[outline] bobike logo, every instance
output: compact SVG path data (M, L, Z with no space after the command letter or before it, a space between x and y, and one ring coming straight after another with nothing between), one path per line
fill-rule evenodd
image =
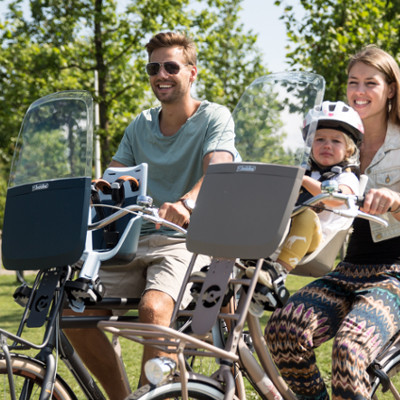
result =
M236 171L239 172L252 172L256 171L256 166L254 165L239 165Z
M32 191L43 190L45 190L49 188L49 183L43 183L39 184L36 184L32 186Z

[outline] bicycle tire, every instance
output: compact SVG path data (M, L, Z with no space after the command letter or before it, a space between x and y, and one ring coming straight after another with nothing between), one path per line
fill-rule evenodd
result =
M27 379L32 386L32 391L29 400L39 399L45 371L44 364L38 360L23 355L11 354L11 361L16 393L16 397L19 398L18 393L25 381ZM62 378L57 374L53 392L52 399L57 400L78 400L72 390ZM9 388L6 361L3 357L0 360L0 375L4 375L0 380L0 396L6 393L9 395Z
M172 382L156 387L149 385L145 385L130 395L126 400L156 400L171 399L176 400L181 399L181 386L180 382ZM190 400L221 400L225 397L223 391L216 387L206 383L200 382L188 381L188 395Z

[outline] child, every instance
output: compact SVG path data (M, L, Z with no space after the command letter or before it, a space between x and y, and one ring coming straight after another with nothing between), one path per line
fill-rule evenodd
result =
M363 124L357 112L342 102L333 102L325 101L307 114L305 122L305 132L311 120L317 120L317 127L312 146L309 163L310 167L303 178L301 198L315 196L321 193L321 182L328 179L335 179L342 193L347 194L358 194L359 182L355 173L351 172L351 166L356 166L358 162L358 148L363 136ZM280 253L276 261L266 260L260 272L259 282L272 289L272 282L280 275L284 280L289 272L293 270L305 255L314 251L324 239L341 229L348 223L347 218L339 216L328 211L323 211L317 214L310 207L292 218L290 230L285 240ZM340 201L328 200L323 203L331 207L345 207ZM246 270L247 276L253 276L254 267Z

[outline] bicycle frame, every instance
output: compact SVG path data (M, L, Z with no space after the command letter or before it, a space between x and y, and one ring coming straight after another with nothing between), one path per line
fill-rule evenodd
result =
M107 331L145 345L155 346L165 352L177 355L178 362L177 371L172 371L163 382L180 382L183 400L188 399L188 382L194 378L200 381L206 377L190 372L185 363L185 357L193 355L220 359L220 368L210 377L215 385L224 387L225 399L234 399L236 384L232 369L235 364L239 364L253 386L263 399L279 399L292 400L296 398L282 379L271 358L262 334L259 319L248 312L251 300L263 262L263 258L258 259L253 277L249 279L234 273L234 267L243 268L234 258L214 258L204 278L192 277L192 269L196 258L195 254L185 277L183 288L188 284L201 283L201 289L194 310L180 310L179 305L182 296L178 297L170 327L145 324L116 322L100 322L98 326ZM383 223L379 218L361 213L356 205L358 197L327 192L308 201L304 207L313 205L329 198L340 199L348 203L348 217L360 216ZM217 320L225 320L230 327L224 346L208 343L207 338ZM237 306L227 312L222 309L225 295L230 287L239 288L240 294ZM188 317L193 321L191 326L193 333L187 334L174 330L174 321L182 316ZM243 330L246 322L249 329L249 334L259 362L255 358L243 338ZM210 225L210 220L203 221L205 215L200 215L204 225ZM204 190L209 189L205 179ZM222 174L223 178L226 182L226 174ZM231 194L225 185L224 190ZM275 241L279 244L281 237ZM295 213L301 211L295 208ZM223 168L219 164L218 169Z
M262 259L257 264L256 271L252 279L229 279L230 285L248 285L247 294L242 289L239 302L236 309L228 313L219 313L218 317L230 322L232 326L224 348L207 343L204 336L199 338L197 334L193 335L180 332L173 328L147 324L116 322L99 322L98 326L106 331L142 344L155 346L165 352L177 354L179 373L168 378L180 381L182 389L182 396L184 400L188 399L187 386L188 381L193 375L198 379L202 378L186 369L185 357L192 356L210 357L221 359L219 370L213 374L215 384L222 383L225 390L225 398L230 399L234 397L236 383L231 368L235 362L242 365L244 370L249 377L255 388L264 398L278 398L283 393L283 398L294 400L294 396L280 377L268 352L261 330L259 319L247 312L251 301L252 294L257 283L257 277L262 265ZM259 359L262 364L262 368L258 363L244 341L242 334L244 326L247 321L250 336ZM193 311L185 310L177 313L176 317L180 316L193 317ZM224 262L231 265L233 270L235 260L224 260ZM191 266L188 272L190 276Z
M88 316L76 317L68 317L62 316L67 297L66 287L78 269L67 267L39 271L37 275L20 323L17 333L13 334L2 329L0 331L3 354L9 359L10 352L31 349L37 349L36 359L44 362L46 366L46 374L44 378L41 399L49 399L52 393L47 389L53 387L56 370L56 360L54 352L66 363L69 369L88 399L97 400L106 399L61 329L70 328L95 327L99 321L105 321L112 318L105 316L92 317ZM91 306L91 308L104 309L133 309L137 307L138 299L131 299L121 302L122 299L106 298L98 303ZM36 344L22 338L24 328L40 327L43 320L47 321L42 343ZM43 287L54 301L46 308L42 308L40 314L30 311L38 309L44 297ZM10 370L9 379L12 399L16 397L13 393L12 372ZM137 317L121 317L117 320L126 321L135 321ZM8 346L6 339L12 340L12 344ZM53 285L48 283L53 277ZM53 287L54 292L50 293Z

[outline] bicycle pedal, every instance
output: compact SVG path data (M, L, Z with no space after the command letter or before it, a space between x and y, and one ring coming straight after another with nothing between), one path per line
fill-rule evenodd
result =
M244 331L243 334L243 339L245 343L251 352L254 353L255 349L253 343L253 339L252 341L251 335L248 331Z
M252 301L259 305L263 307L264 310L273 311L278 308L284 306L289 298L290 294L285 286L282 281L277 280L273 282L274 286L274 289L270 289L262 284L257 283L256 287L254 292Z
M77 280L68 282L66 284L66 290L69 296L71 301L81 301L87 304L92 304L100 301L103 297L105 291L105 287L101 282L99 278L93 283L92 281L82 278L78 278Z
M275 282L274 281L275 292L279 300L280 305L282 306L286 304L290 296L290 294L285 285L284 284L284 283L275 286Z
M26 306L30 297L32 293L32 288L25 284L20 285L15 291L13 295L14 301L19 305L23 307L27 307Z

